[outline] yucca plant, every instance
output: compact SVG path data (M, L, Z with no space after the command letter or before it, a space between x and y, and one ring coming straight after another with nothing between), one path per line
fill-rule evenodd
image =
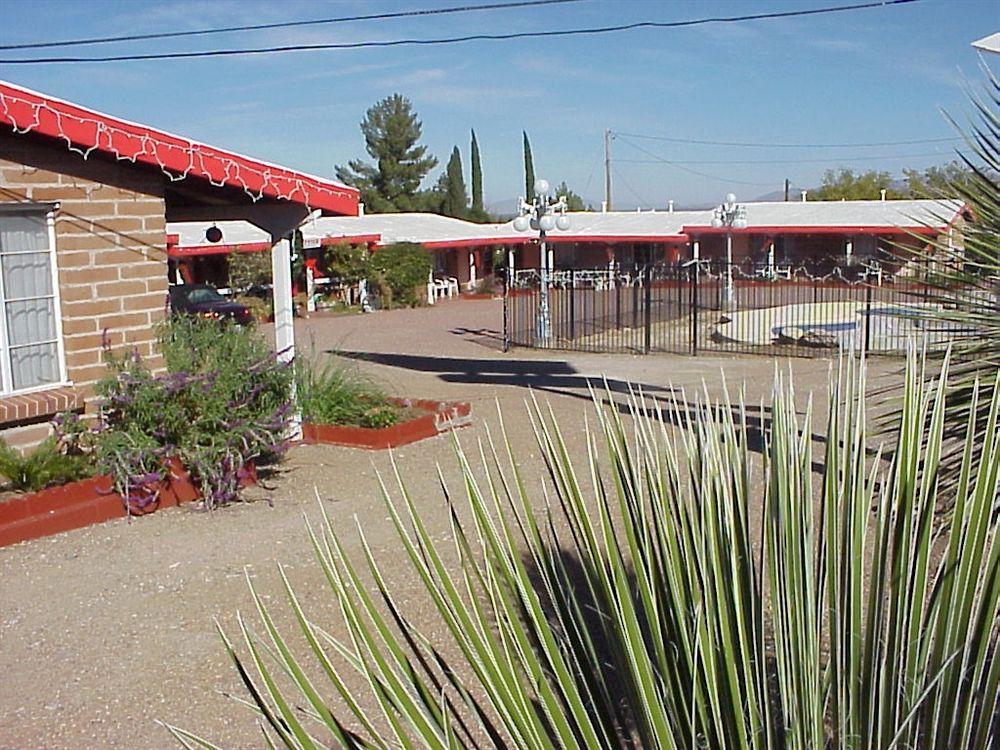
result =
M910 356L902 416L891 461L869 450L863 364L847 358L834 373L823 456L814 456L811 403L800 418L790 382L776 378L769 420L755 425L741 402L677 399L664 409L634 393L626 414L595 399L595 419L588 424L586 456L572 456L553 414L532 401L529 410L549 475L548 492L539 497L522 474L503 426L472 454L459 447L463 501L446 489L458 562L451 564L431 535L400 476L380 488L407 564L417 573L448 638L431 640L431 623L414 624L382 573L404 561L377 557L364 542L364 561L350 559L330 518L308 526L308 538L343 617L343 638L332 635L306 613L282 569L289 606L308 647L297 655L251 584L263 634L240 618L240 646L222 635L271 747L426 748L712 748L793 749L986 748L996 745L1000 659L996 659L1000 597L1000 550L991 516L1000 478L999 393L973 385L972 404L988 403L987 430L976 459L970 418L959 479L952 490L953 523L939 535L932 522L941 491L938 473L945 417L944 369L930 389L919 357ZM190 731L168 728L188 748L216 747ZM762 458L751 451L755 429L764 435ZM356 693L358 676L371 690L367 702Z
M972 401L974 384L978 381L986 388L998 388L997 374L1000 363L1000 81L984 67L987 78L982 95L970 95L974 111L974 122L966 129L949 117L950 122L964 138L964 148L957 154L966 168L966 174L952 182L943 193L927 196L942 199L957 198L964 202L967 220L953 230L931 240L921 258L928 271L925 281L930 290L917 310L928 328L948 332L930 352L940 357L949 356L952 361L945 414L945 432L948 439L942 457L943 468L949 480L954 481L961 464L962 437ZM987 427L988 405L980 398L975 423L979 437ZM912 250L902 252L912 257Z

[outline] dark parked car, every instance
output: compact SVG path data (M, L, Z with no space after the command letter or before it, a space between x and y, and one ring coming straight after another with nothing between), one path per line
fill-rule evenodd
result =
M240 324L248 324L254 319L249 308L243 305L226 299L213 287L203 284L171 286L169 290L170 311L174 314L188 314L211 318L230 319Z

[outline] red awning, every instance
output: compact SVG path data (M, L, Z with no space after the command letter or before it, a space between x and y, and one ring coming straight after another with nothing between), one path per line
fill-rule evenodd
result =
M216 186L239 189L255 200L265 197L282 199L335 214L357 215L359 193L354 188L177 136L142 125L115 118L68 102L0 81L0 124L6 124L19 133L34 133L63 140L69 148L85 158L96 151L116 158L159 168L173 180L192 176L207 180Z

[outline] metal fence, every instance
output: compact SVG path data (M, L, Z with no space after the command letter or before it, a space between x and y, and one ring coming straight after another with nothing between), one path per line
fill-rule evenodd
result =
M930 323L924 314L930 305L931 289L923 281L925 269L911 265L896 268L892 274L876 264L837 265L832 261L819 261L802 266L733 264L692 261L674 264L660 263L552 272L550 280L547 317L542 306L541 275L537 269L519 269L509 283L505 299L505 340L509 345L582 351L647 353L656 351L686 354L733 352L799 356L821 356L837 349L863 346L872 353L900 353L914 337L930 342L949 337L948 329Z

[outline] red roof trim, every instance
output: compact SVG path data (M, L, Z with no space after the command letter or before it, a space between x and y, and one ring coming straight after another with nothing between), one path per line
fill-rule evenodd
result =
M338 237L324 237L320 239L320 246L330 246L344 243L351 244L368 244L380 242L381 238L380 234L364 234Z
M264 196L283 199L340 215L357 215L359 192L354 189L313 176L116 118L4 82L0 82L0 122L23 134L30 132L64 140L70 149L87 158L94 150L117 158L160 168L173 179L195 176L208 180L215 186L242 189L256 201Z
M941 230L924 226L916 227L868 226L793 226L754 226L743 229L729 229L725 227L697 226L685 226L684 230L689 235L723 235L730 231L733 235L748 234L803 234L826 235L861 235L870 234L874 235L895 234L922 234L937 235Z
M218 255L227 255L232 252L249 253L271 250L272 246L269 242L247 243L231 243L219 245L208 245L178 246L168 243L168 256L172 258L182 257Z

